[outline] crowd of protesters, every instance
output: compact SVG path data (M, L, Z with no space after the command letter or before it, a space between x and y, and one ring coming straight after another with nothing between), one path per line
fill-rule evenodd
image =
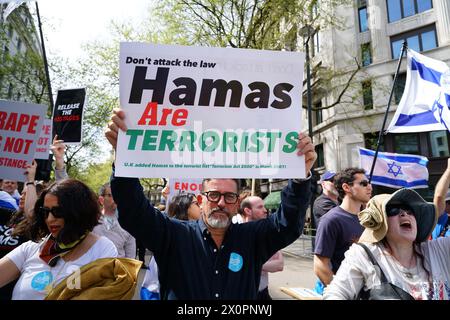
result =
M69 178L64 165L65 144L55 136L51 149L55 159L55 182L48 184L36 181L36 161L27 166L25 182L19 194L19 183L3 179L0 192L0 225L2 241L0 248L0 299L131 299L135 292L139 268L145 267L145 252L151 253L151 257L141 289L141 300L164 299L271 299L268 289L268 272L283 271L283 255L281 250L296 240L302 234L307 209L311 196L311 170L317 157L309 136L300 133L297 146L299 155L304 155L306 179L291 179L281 193L281 204L274 213L268 214L262 199L242 190L239 179L204 178L201 195L182 193L173 197L168 205L156 207L146 198L138 178L115 177L113 168L110 182L105 181L97 195L83 182ZM326 171L319 180L324 193L315 200L312 215L318 230L314 246L314 271L319 280L316 289L326 299L371 299L380 287L387 283L395 289L398 299L449 299L450 268L448 263L450 256L449 218L450 210L450 159L447 168L435 188L434 203L428 203L414 190L402 189L390 194L373 195L371 185L362 168L348 168L338 172ZM116 148L118 130L126 130L123 111L116 109L106 133L107 140ZM168 195L168 185L163 194Z

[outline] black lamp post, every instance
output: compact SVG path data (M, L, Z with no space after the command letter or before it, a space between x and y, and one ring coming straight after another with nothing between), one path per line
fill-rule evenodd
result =
M304 40L304 44L306 53L306 59L305 64L306 62L307 90L307 100L308 122L308 134L313 142L312 117L312 108L311 85L310 61L309 42L312 35L313 37L314 31L313 29L309 24L300 29L300 34Z
M306 59L305 64L306 62L307 92L307 100L308 122L308 135L313 143L313 135L312 112L312 103L311 82L310 61L309 42L311 38L314 34L314 29L310 25L306 25L299 30L300 36L304 39L303 43L305 47L306 55ZM312 195L310 202L311 229L316 229L313 213L313 208L314 198ZM312 238L312 246L314 250L314 238Z
M42 50L43 55L44 67L47 81L48 91L49 101L52 113L53 114L54 103L53 98L51 83L49 73L48 64L45 47L41 21L40 16L37 0L35 4L36 8L36 12L38 20L38 25L40 34Z

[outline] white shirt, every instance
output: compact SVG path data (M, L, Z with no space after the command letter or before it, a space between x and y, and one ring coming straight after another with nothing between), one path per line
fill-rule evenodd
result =
M381 245L365 244L369 249L384 272L388 281L401 288L413 296L416 300L449 300L450 296L450 237L427 241L420 243L420 250L424 257L424 265L431 275L431 285L430 283L426 272L422 265L421 259L417 260L416 267L409 269L404 267L390 255L383 254ZM345 254L345 258L330 285L325 288L324 295L324 299L345 299L350 300L355 299L362 288L369 289L380 284L380 278L374 267L363 248L358 245L353 244ZM430 291L430 284L432 287L431 296L427 295ZM407 276L408 272L414 275L411 277Z
M81 267L97 259L111 257L117 257L117 251L113 243L108 239L104 237L100 237L91 247L89 250L76 260L67 262L60 258L55 266L51 267L39 258L40 250L45 241L38 243L30 241L24 243L6 255L16 266L20 270L21 274L13 290L12 300L43 300L47 295L50 290L65 278Z

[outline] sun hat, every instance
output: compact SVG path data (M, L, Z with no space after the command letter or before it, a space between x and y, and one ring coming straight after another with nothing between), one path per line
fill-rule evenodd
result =
M325 171L323 175L321 177L320 182L327 181L333 179L336 174L334 171Z
M364 242L373 243L381 241L385 237L388 230L387 217L386 212L388 207L396 205L408 205L412 210L416 219L417 225L417 232L416 241L421 242L425 241L431 233L435 226L438 214L435 205L424 200L415 190L403 188L391 194L382 194L374 196L369 201L366 208L358 214L360 223L365 229L358 242Z

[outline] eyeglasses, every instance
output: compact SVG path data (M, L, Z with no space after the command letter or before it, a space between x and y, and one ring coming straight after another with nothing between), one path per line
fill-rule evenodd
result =
M235 193L231 192L221 193L217 191L207 191L209 192L205 192L202 194L206 195L207 199L212 202L217 203L219 202L222 196L224 196L225 203L228 204L234 204L238 201L239 195Z
M41 214L46 218L48 217L49 213L52 213L53 217L58 218L63 218L64 216L63 211L61 207L56 206L51 208L44 207L40 207L39 210L40 214Z
M414 213L411 209L411 208L405 205L398 205L400 206L395 206L387 208L387 216L390 217L395 216L403 212L409 215L413 215Z

